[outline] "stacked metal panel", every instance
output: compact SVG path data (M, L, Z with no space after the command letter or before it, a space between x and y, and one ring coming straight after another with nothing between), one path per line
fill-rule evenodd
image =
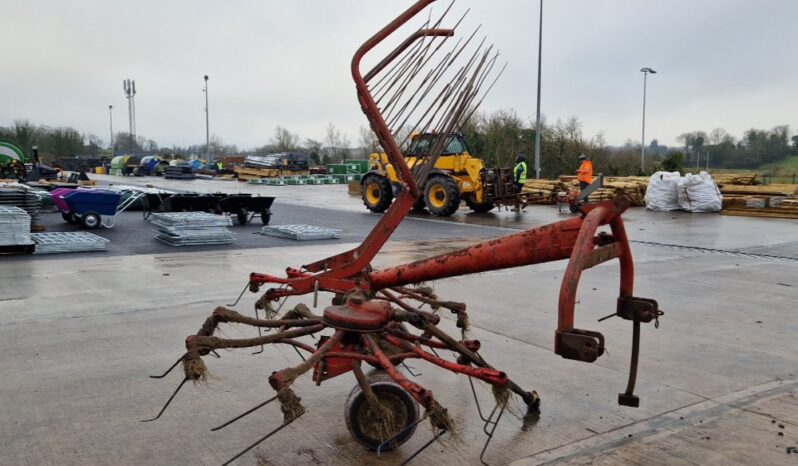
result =
M16 206L22 208L30 215L31 227L35 230L42 227L39 217L41 209L41 200L34 192L27 187L22 185L7 184L0 187L0 205L11 206Z
M161 213L153 213L150 218L150 222L158 228L155 239L171 246L230 244L234 241L234 235L228 227L232 225L232 219L225 215L218 215L202 212L165 212Z
M48 233L32 233L31 236L36 245L34 254L47 254L76 252L107 251L109 240L94 234L87 232L50 232Z
M0 205L0 246L15 246L28 245L32 244L30 229L31 219L30 215L24 210L15 206L10 206Z
M343 230L309 225L277 225L273 226L263 226L260 233L264 235L278 237L287 238L301 241L306 240L314 240L339 239Z

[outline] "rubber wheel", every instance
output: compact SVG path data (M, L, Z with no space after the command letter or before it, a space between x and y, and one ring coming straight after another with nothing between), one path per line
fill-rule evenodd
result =
M574 203L570 203L572 204L569 204L569 209L571 213L575 213L579 212L579 205Z
M101 216L93 212L88 212L83 214L81 218L81 222L84 227L91 229L96 229L100 227L101 223Z
M61 215L64 221L65 221L71 224L74 224L75 222L73 217L72 214L62 212Z
M264 225L268 225L270 221L271 215L272 215L269 209L264 209L261 213L261 220L263 224Z
M394 429L396 434L417 421L419 416L419 408L417 403L410 394L393 381L384 371L375 371L367 376L369 384L382 405L391 410L394 418ZM357 384L350 393L345 405L345 415L347 427L351 435L360 443L373 452L386 439L382 439L369 427L370 423L375 421L373 412L369 407L367 400ZM383 447L381 451L390 451L400 446L412 437L417 426L413 427L404 432L392 443Z
M237 218L239 226L240 225L245 225L248 223L249 219L249 214L244 208L237 213Z
M456 183L450 178L443 176L434 176L428 180L424 190L424 196L426 205L431 214L437 216L450 216L457 211L460 201L459 192Z
M466 203L471 210L477 213L485 213L491 211L495 207L494 203L489 201L481 203L476 202L472 196L465 199Z
M412 207L412 211L417 213L421 213L426 211L426 205L425 201L424 196L420 196L416 201Z
M388 179L382 176L374 174L369 174L363 179L361 195L365 206L371 211L377 213L381 213L388 209L393 199L393 195L390 183Z

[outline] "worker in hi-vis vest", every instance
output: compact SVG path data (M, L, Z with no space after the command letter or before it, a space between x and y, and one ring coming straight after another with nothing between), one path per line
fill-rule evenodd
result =
M583 190L591 184L593 180L593 170L592 163L589 159L585 154L580 154L579 158L580 162L580 166L576 173L577 173L577 181L579 182L580 190Z
M514 168L513 175L513 179L516 193L520 193L526 181L528 169L527 170L526 157L522 154L518 154L515 161L516 164Z

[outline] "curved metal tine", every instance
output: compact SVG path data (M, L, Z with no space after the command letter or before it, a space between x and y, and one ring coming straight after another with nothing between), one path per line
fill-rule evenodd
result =
M270 432L246 448L240 452L232 458L223 464L222 466L226 466L228 465L249 451L253 448L273 435L292 423L293 420L281 425Z
M476 111L484 100L487 95L492 89L507 67L506 61L505 63L497 74L494 79L485 91L479 101L474 105L473 105L471 110L461 122L461 126L467 121L471 118Z
M142 422L150 422L158 419L163 414L166 409L170 404L182 387L188 379L188 377L184 377L184 378L169 398L158 414L153 418L139 421Z
M257 351L250 353L254 355L262 353L265 351L264 345L260 345L260 349L261 350ZM256 319L260 319L259 316L258 309L259 308L255 307L255 315ZM258 336L261 337L262 335L262 330L260 326L257 327Z
M250 409L230 420L218 426L211 429L211 431L217 431L235 422L277 399L277 396L275 396L261 403Z
M373 97L377 97L384 87L389 79L394 79L399 70L406 67L406 63L411 55L415 53L414 49L420 47L419 43L417 42L410 47L402 56L399 61L390 66L387 70L382 70L372 76L375 77L380 76L373 84L370 80L366 80L370 91ZM413 32L416 33L429 26L429 19L423 23ZM369 76L374 71L372 69L363 76Z
M232 307L236 306L245 293L249 287L249 283L248 281L244 288L239 295L235 302L231 304L226 304L226 306L228 306Z
M402 462L400 466L404 466L411 462L414 458L422 452L448 431L447 429L442 429L436 433L430 440L417 450L409 457L403 462Z
M292 346L292 347L296 352L302 360L304 362L306 359L302 353L299 350L296 346Z
M494 425L493 417L496 413L497 408L499 407L498 403L497 403L489 415L488 418L483 426L483 431L486 435L490 436L491 434L487 432L487 427L490 425ZM502 410L504 409L502 406Z
M161 375L149 375L150 378L156 379L160 379L165 377L187 356L184 354L174 363Z
M416 89L408 99L396 115L386 116L385 119L386 123L393 131L396 121L398 121L409 105L414 101L416 96L426 85L426 89L419 98L414 106L413 110L415 110L430 90L442 75L444 71L450 67L457 55L452 58L452 51L449 51L439 63L431 68L424 79L420 82ZM410 77L405 79L407 85L415 76L419 70L426 68L425 67L447 42L448 37L442 37L435 49L427 56L426 52L432 45L432 40L427 46L421 58ZM451 29L457 29L470 10L469 8ZM459 38L453 49L456 51L462 41ZM389 100L389 104L385 105L385 111L392 107ZM432 76L435 76L431 83L427 84ZM439 20L435 27L438 27L441 21ZM409 114L403 124L410 118ZM469 39L466 44L471 40Z
M374 87L375 89L390 75L389 86L381 86L379 90L372 93L375 98L375 102L379 104L396 82L407 70L410 64L414 62L420 51L423 47L424 50L422 54L426 54L426 50L433 44L431 40L424 48L423 44L427 41L422 40L413 45L410 51L407 52L400 62L389 70L378 82ZM438 29L454 4L454 0L452 0L441 16L430 27L432 9L427 20L416 32L426 28L433 29ZM451 29L456 29L470 10L469 9ZM416 69L423 67L425 63L421 63ZM441 47L439 46L435 51Z
M468 379L472 392L475 402L478 413L479 416L482 421L486 423L489 422L484 416L481 410L481 406L480 405L472 378L473 377L468 377Z
M378 446L376 450L376 454L379 459L382 449L386 446L394 442L398 438L402 435L416 426L425 420L430 416L428 412L423 415L423 416L413 423L407 426L399 432L389 439L385 441Z
M503 404L495 422L493 424L493 428L489 434L486 431L488 438L485 443L481 452L480 456L480 460L483 465L488 466L490 465L483 459L490 442L492 439L499 422L504 412L507 404Z
M447 55L437 66L438 67L437 76L428 85L424 93L419 99L419 104L424 101L436 85L455 61L466 48L479 30L481 26L480 24L463 43L460 39L453 47ZM415 132L435 105L437 101L441 98L442 94L439 92L438 96L428 105L426 109L420 117L418 121L402 142L402 146L407 141L410 133ZM401 127L406 125L412 113L399 125ZM416 108L414 108L413 113L415 112Z
M221 357L215 350L211 349L209 353L218 359L222 358Z
M401 364L408 372L411 376L416 377L423 375L422 373L414 373L408 365L403 361L402 360Z

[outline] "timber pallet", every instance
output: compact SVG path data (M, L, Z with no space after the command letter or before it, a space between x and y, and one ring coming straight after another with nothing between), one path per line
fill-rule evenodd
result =
M722 210L720 213L723 215L734 216L759 217L768 218L775 218L798 219L798 208L783 208L776 207L772 208L735 208Z

